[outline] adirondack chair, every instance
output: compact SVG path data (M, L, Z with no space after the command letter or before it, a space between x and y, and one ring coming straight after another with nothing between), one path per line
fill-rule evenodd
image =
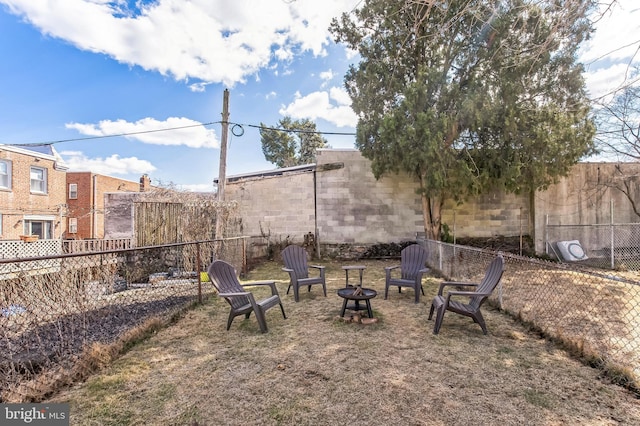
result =
M232 265L220 260L216 260L209 265L208 270L208 275L214 286L218 292L218 296L223 298L228 302L231 307L227 324L227 330L229 330L232 322L235 317L244 314L246 319L250 317L251 312L255 312L255 315L262 333L268 332L265 315L266 311L274 306L279 305L283 316L286 320L286 315L274 281L266 281L254 282L244 285L240 284L236 276L236 272ZM253 294L244 288L252 286L269 286L271 290L271 296L261 300L256 300Z
M312 285L322 285L325 298L326 296L325 267L317 265L308 265L307 260L307 254L303 247L292 245L288 245L281 253L285 267L281 270L288 272L290 279L290 283L287 289L287 294L289 294L290 289L293 288L295 301L299 302L299 288L307 286L309 292ZM317 269L319 276L309 276L309 268Z
M480 307L486 301L500 281L504 270L504 258L499 254L490 264L487 269L484 277L480 283L444 282L440 284L438 294L434 299L431 306L429 316L430 321L435 310L436 316L433 333L438 335L445 312L450 311L472 318L475 323L479 324L483 331L483 334L487 334L486 324L481 312ZM445 288L450 286L459 287L475 287L475 291L468 291L452 290L447 292L446 297L443 293ZM453 296L468 298L468 303L463 303L456 300L451 300Z
M415 293L415 303L419 303L420 299L420 294L424 295L424 290L422 286L422 279L423 275L431 270L425 266L428 253L423 247L417 244L413 244L404 248L401 252L401 261L400 265L385 267L386 278L385 283L385 294L384 299L387 299L390 286L398 286L398 290L401 294L402 287L412 287ZM400 272L399 278L393 271L399 268Z

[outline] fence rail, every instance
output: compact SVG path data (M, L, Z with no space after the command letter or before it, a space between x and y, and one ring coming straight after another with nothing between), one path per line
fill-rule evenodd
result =
M201 274L215 256L231 263L240 272L246 268L246 237L106 251L64 254L18 259L0 259L0 402L36 402L52 387L50 376L61 382L70 380L64 370L72 370L74 363L84 353L97 345L107 345L117 341L127 332L155 318L167 318L189 305L202 300L213 292L213 286L207 281L203 282Z
M559 340L580 351L582 355L612 371L622 372L640 387L640 283L636 272L602 270L580 264L559 263L534 259L504 253L506 268L500 285L490 300L513 316L533 325L547 335ZM419 240L428 249L430 256L428 263L449 278L457 280L476 280L482 278L486 267L496 253L485 250L449 244L431 240Z
M124 239L94 239L72 240L62 240L62 248L64 253L77 253L116 250L129 249L135 246L133 239L128 238Z

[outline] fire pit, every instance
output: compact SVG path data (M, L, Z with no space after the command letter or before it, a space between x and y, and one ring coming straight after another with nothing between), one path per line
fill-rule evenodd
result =
M370 299L376 297L377 293L375 290L369 288L365 288L360 285L356 286L342 288L337 291L338 296L344 299L344 300L340 316L344 317L346 309L349 309L355 311L366 310L369 318L373 318L373 314L371 308ZM353 301L352 305L348 305L349 301ZM364 305L359 303L365 301Z

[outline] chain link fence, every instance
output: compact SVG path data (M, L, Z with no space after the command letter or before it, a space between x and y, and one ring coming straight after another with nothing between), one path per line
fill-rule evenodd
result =
M221 258L233 265L241 276L247 269L247 237L229 239L181 243L132 249L0 260L0 402L32 402L44 399L48 391L90 373L91 366L105 349L131 337L132 333L158 321L166 322L179 312L213 294L213 287L200 272L204 271L213 258ZM640 284L636 273L598 269L582 264L565 264L538 260L504 253L506 268L501 284L491 298L492 303L553 339L560 341L587 359L614 374L632 381L636 389L640 380ZM476 281L482 278L486 268L497 253L493 251L420 239L429 251L429 265L450 279Z
M571 225L546 225L546 252L554 258L565 261L558 245L564 241L578 241L585 256L578 256L578 261L592 266L623 271L630 270L640 271L640 223L622 224Z
M125 345L135 334L166 322L179 312L211 295L214 289L204 272L213 258L220 258L232 264L241 275L246 269L246 238L239 237L230 239L180 243L131 249L0 260L0 402L36 402L43 399L50 390L87 375L94 364L114 347Z
M506 263L505 270L501 283L489 300L495 305L552 339L560 342L573 352L606 371L613 379L636 390L640 390L640 283L636 272L602 270L582 264L568 264L545 261L503 253ZM431 240L419 240L429 251L429 265L438 270L448 279L478 281L483 277L487 266L497 253L492 251L444 243Z

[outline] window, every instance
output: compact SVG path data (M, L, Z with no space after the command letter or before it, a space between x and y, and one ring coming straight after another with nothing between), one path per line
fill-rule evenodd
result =
M47 194L47 170L43 168L37 167L30 167L30 186L31 192L38 193Z
M11 189L11 162L6 160L0 160L0 189Z
M3 232L3 216L1 212L0 214L0 237L2 236Z
M78 194L77 191L77 184L73 183L71 184L69 184L69 193L68 198L71 199L77 199Z
M73 234L77 233L77 218L69 218L68 221L68 232Z
M25 219L24 224L24 235L38 235L39 239L52 239L53 220Z

